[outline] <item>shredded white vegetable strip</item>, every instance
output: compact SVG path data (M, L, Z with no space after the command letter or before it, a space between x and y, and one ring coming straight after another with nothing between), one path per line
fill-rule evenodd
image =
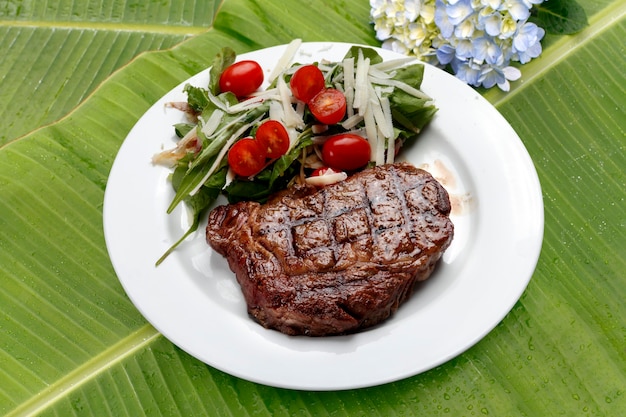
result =
M305 110L306 104L302 102L298 101L296 104L295 112L299 115L300 119L303 119L304 117Z
M218 130L214 131L212 137L220 134L224 131L228 129L234 124L235 124L239 122L246 117L245 113L239 116L228 123ZM212 136L207 136L209 138Z
M254 97L240 102L234 105L228 106L228 112L232 114L247 110L253 109L263 104L265 100L263 97Z
M364 120L366 136L370 144L371 150L371 161L376 163L378 166L378 162L376 157L378 144L380 141L378 137L378 128L376 125L372 110L368 107L363 114Z
M305 182L311 185L318 186L322 186L331 184L339 182L348 178L347 173L343 172L344 171L339 172L335 172L329 169L330 173L325 174L317 176L307 177L305 180Z
M277 87L280 95L284 113L284 122L287 128L294 127L304 127L304 122L300 114L297 113L294 109L292 105L291 97L292 97L291 91L287 85L283 77L279 77L277 81Z
M301 39L295 39L287 46L283 54L279 59L273 69L268 78L269 83L272 83L278 76L280 74L286 70L289 66L300 47L302 42Z
M347 110L347 115L349 120L354 114L354 108L353 106L355 90L354 67L354 57L343 59L344 87L344 93L346 98Z
M432 98L427 95L419 90L414 88L403 82L391 79L383 79L371 76L369 80L373 83L381 85L385 85L395 87L415 97L428 100L432 100Z
M252 126L258 122L263 118L263 114L256 119L250 123L244 125L239 129L229 138L220 151L217 156L213 164L201 181L201 182L188 194L192 196L196 194L208 179L215 171L230 148L240 137L244 133Z
M230 113L229 109L225 103L221 101L209 91L207 91L207 93L208 97L212 104L214 104L217 108L226 113Z
M361 115L357 114L353 114L353 115L347 118L342 124L343 128L348 130L353 128L363 121L364 117Z
M370 94L370 96L375 98L374 103L375 101L375 113L377 122L385 138L392 138L394 135L392 118L390 104L388 98L383 96L380 88L377 85Z
M318 63L318 68L324 73L327 78L327 81L330 74L334 68L334 66L328 65L329 63L325 61L321 61L323 62Z
M234 105L228 105L220 100L209 91L207 92L209 100L220 110L224 112L224 113L233 114L252 109L262 105L266 100L273 99L278 99L278 91L275 89L271 89L254 95L253 96Z
M204 121L200 118L199 118L202 123L202 128L201 130L204 135L208 137L212 135L215 132L223 118L224 112L218 109L216 109L211 115L208 120Z
M249 95L250 98L262 98L267 100L271 99L278 100L279 98L278 92L276 88L270 88L272 89L263 90L259 90L254 92Z
M377 95L374 90L373 86L370 85L369 88L370 108L371 106L376 123L380 133L385 139L389 138L393 136L393 126L387 123L387 120L385 116L379 99Z
M376 155L375 154L375 159L376 165L381 165L385 163L385 147L386 141L384 137L379 137L375 151Z
M370 66L368 72L369 76L381 79L389 79L393 78L396 74L396 73L397 72L393 71L388 72L382 71L373 66Z
M390 104L388 97L382 96L380 99L380 103L384 116L387 129L391 129L388 135L386 135L387 141L387 152L386 163L393 163L395 159L395 146L393 146L393 140L395 135L393 129L393 122Z
M383 71L387 71L400 68L406 64L415 62L415 58L403 58L388 60L372 65L372 67L378 70Z
M277 120L284 124L284 112L282 104L279 100L273 100L269 102L269 118L275 120Z
M355 95L353 105L354 109L358 109L358 114L363 116L366 110L368 103L367 95L369 92L368 83L369 85L368 76L369 64L370 62L369 58L364 58L361 50L359 50L359 54L357 62L355 81Z
M394 163L395 155L395 143L392 139L388 139L385 144L386 148L385 159L385 163L389 164Z

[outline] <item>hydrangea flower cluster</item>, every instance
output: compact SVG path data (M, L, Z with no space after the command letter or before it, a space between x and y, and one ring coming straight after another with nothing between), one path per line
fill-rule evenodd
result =
M513 60L525 64L542 53L541 40L545 34L544 30L528 20L531 8L545 0L370 0L371 14L377 38L383 42L382 47L407 55L413 55L426 62L442 67L449 67L457 77L472 86L490 88L496 85L505 92L510 90L509 82L520 78L521 72L515 67L509 65Z

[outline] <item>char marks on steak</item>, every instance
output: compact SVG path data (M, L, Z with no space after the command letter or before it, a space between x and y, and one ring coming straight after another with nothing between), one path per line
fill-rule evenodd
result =
M427 279L453 238L453 225L449 218L450 204L447 192L430 174L407 163L400 163L375 167L355 174L344 181L319 189L309 186L297 186L276 195L268 203L244 202L217 207L211 211L206 232L207 243L226 258L242 289L250 315L264 326L291 335L319 336L351 333L379 323L389 317L411 295L415 282Z

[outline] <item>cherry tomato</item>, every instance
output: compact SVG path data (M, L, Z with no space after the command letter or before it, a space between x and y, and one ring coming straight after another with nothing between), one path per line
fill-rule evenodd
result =
M234 144L229 151L227 159L232 170L238 175L245 177L253 176L262 170L265 164L266 154L264 150L255 139L249 137L241 139Z
M346 171L351 171L363 167L370 161L371 149L369 142L364 138L355 134L346 133L334 135L323 144L322 151L322 158L325 164L334 169Z
M346 110L346 100L344 94L340 91L333 88L327 88L322 90L311 99L308 103L309 108L314 117L320 122L328 125L340 122L344 117Z
M227 67L220 76L219 85L221 91L224 92L230 91L238 97L244 97L256 91L262 84L264 77L263 71L261 67L257 62L249 60L243 60L235 63Z
M313 65L304 65L297 70L293 75L290 81L290 85L293 95L299 100L307 103L318 93L325 87L325 82L323 74L317 66Z
M258 127L255 137L262 149L266 150L266 156L269 158L277 158L283 155L288 151L290 144L290 140L288 132L281 122L274 120L267 120Z

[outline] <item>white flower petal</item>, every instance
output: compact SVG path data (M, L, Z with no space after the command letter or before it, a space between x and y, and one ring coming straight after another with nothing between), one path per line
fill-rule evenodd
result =
M511 81L515 81L519 79L521 76L521 72L518 68L510 66L506 66L508 67L503 68L503 72L506 79Z

